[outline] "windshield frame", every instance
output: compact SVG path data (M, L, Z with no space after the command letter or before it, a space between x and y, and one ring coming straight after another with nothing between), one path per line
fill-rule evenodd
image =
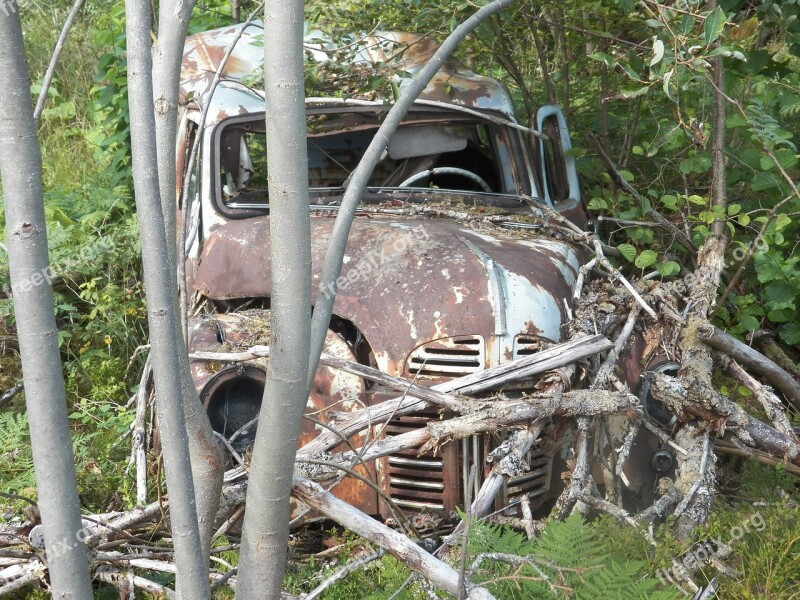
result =
M531 179L531 158L519 132L510 125L506 127L497 122L498 113L490 110L485 121L474 115L465 115L456 111L426 106L419 106L412 109L404 122L425 123L451 122L458 123L480 122L486 125L492 133L494 149L496 153L502 148L503 156L498 154L496 158L498 169L508 169L508 175L517 189L517 193L484 192L416 187L392 187L370 186L360 202L367 205L390 201L405 201L413 203L425 203L431 195L438 196L463 197L464 203L510 208L521 208L528 205L520 201L520 196L531 197L542 202L533 192L535 184ZM221 173L221 136L227 126L252 122L263 122L265 113L250 112L246 114L232 116L221 121L214 127L210 140L212 145L209 190L213 206L218 213L230 219L240 219L269 214L269 203L248 204L244 201L239 207L223 201ZM322 209L329 210L338 208L345 191L344 187L334 188L310 188L309 207L311 211ZM379 122L392 105L349 106L308 107L306 113L310 116L316 114L373 113Z

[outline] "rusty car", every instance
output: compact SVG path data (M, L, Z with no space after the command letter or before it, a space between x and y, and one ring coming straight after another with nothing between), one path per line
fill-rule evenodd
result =
M541 107L532 126L538 136L517 122L510 94L500 83L449 60L410 110L373 174L351 231L324 352L427 385L474 373L523 357L564 339L574 287L583 256L575 245L543 234L533 216L540 205L552 208L583 228L588 224L564 115L556 106ZM178 149L178 219L191 352L239 349L269 342L271 273L264 97L254 78L263 60L263 29L255 22L205 32L188 37L183 62ZM313 276L309 306L320 289L320 272L337 209L354 169L391 105L390 99L330 96L306 98ZM487 454L501 441L502 432L447 445L437 456L403 452L378 460L370 474L397 506L408 511L451 511L464 502L471 464L478 465L477 490ZM215 430L228 438L258 414L265 377L264 361L233 364L193 360L191 374ZM390 392L359 377L321 366L312 387L301 444L317 435L316 421L326 421L329 411L350 411L382 401ZM376 41L361 48L353 60L360 65L395 64L394 82L400 91L439 46L431 38L403 33L371 34ZM529 501L534 508L546 506L562 488L557 465L564 457L534 446L529 455L530 471L509 480L498 502L503 507ZM388 516L374 489L347 478L335 493L368 514ZM387 436L419 427L438 416L433 412L395 418L380 433ZM499 227L486 229L458 218L461 213L496 215ZM234 439L234 447L244 449L254 440L252 432ZM430 208L426 214L406 208Z

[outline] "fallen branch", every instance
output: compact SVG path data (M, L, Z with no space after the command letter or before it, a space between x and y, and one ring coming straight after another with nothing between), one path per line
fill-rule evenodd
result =
M785 353L783 349L775 340L771 333L764 330L756 330L751 335L749 339L760 349L762 353L777 364L790 375L800 385L800 369L798 369L793 360Z
M713 348L725 353L738 362L746 366L766 379L781 391L795 410L800 411L800 383L796 382L791 376L772 360L733 337L710 324L706 324L697 330L698 337Z
M422 549L406 536L378 522L326 491L318 484L295 476L293 486L293 494L316 512L331 519L352 532L383 549L397 558L408 567L421 575L438 587L453 595L458 595L459 574L451 567ZM487 600L494 598L486 589L467 583L469 600Z
M725 369L731 376L753 392L756 398L762 407L775 428L788 437L797 441L797 437L789 420L782 402L768 387L761 384L733 360L728 359L725 365Z
M433 386L431 389L443 392L457 391L466 394L472 394L499 386L518 379L532 376L561 367L611 348L613 344L602 335L596 335L556 345L528 357ZM367 409L352 412L336 424L338 435L331 432L324 432L299 450L297 454L307 456L326 451L340 444L342 437L348 438L367 427L385 422L391 418L423 410L431 405L427 401L404 397L385 401Z
M693 415L708 423L715 425L721 434L726 429L732 429L746 444L766 451L776 457L800 466L800 444L770 426L751 416L738 406L715 390L696 381L691 387L684 386L679 379L661 374L653 374L651 385L654 397L667 405L678 417L680 421L688 421Z
M13 386L0 396L0 409L12 401L19 393L23 391L24 387L21 383Z

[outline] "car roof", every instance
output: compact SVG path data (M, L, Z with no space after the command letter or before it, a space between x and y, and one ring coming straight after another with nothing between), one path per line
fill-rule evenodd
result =
M258 22L215 29L189 36L185 44L180 85L181 105L197 109L202 105L228 49L236 42L221 75L222 87L235 87L239 91L263 98L263 91L248 86L255 82L263 64L263 26ZM514 111L509 93L501 83L492 78L479 75L465 68L454 60L448 60L421 95L422 100L474 109L498 112L514 121ZM353 42L352 64L373 66L388 65L396 74L394 80L401 92L415 74L430 60L440 44L432 38L406 32L374 32ZM329 53L337 47L330 38L317 30L307 31L305 49L317 62L328 62ZM381 105L393 99L377 99L373 103Z

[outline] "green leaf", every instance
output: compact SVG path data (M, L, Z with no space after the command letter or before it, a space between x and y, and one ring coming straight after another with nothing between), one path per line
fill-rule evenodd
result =
M756 192L764 191L778 186L779 182L778 178L772 174L764 172L757 172L754 176L750 184L752 190Z
M646 25L654 29L659 29L664 27L664 25L661 21L654 19L647 19L645 22Z
M616 61L613 57L605 53L601 52L596 52L588 56L589 58L596 61L605 63L609 67L613 67Z
M621 244L616 247L627 261L633 262L636 257L637 253L636 249L633 245L629 244Z
M642 269L647 267L655 263L657 259L657 253L652 250L645 250L641 252L634 262L635 266Z
M783 280L783 273L779 265L773 261L768 259L766 260L756 260L756 273L758 281L762 283L766 283L777 280ZM757 254L756 256L762 256Z
M688 195L687 200L691 203L700 206L705 206L707 203L707 199L701 196L692 194L694 195Z
M749 331L753 331L759 327L759 320L751 315L747 314L738 314L738 321L741 327L745 330Z
M741 205L737 204L730 204L727 208L727 212L728 216L734 216L738 214L741 210Z
M717 7L707 15L704 27L704 39L706 46L718 39L724 28L726 19L726 15L720 7Z
M656 265L656 269L660 275L664 277L668 277L677 274L680 270L680 266L676 261L669 261L663 262Z
M661 197L661 203L668 208L672 210L677 210L677 200L676 196L672 195L665 195Z
M653 55L648 66L652 67L658 64L663 59L665 51L665 46L663 41L657 38L655 38L653 42Z
M775 225L774 227L775 231L780 231L784 229L784 228L792 223L792 219L787 214L781 213L776 217L775 221Z
M598 197L593 197L588 204L588 208L591 210L603 210L608 209L608 205L606 201L602 198Z
M745 213L739 215L737 220L740 226L746 226L750 223L750 219L751 220L749 215Z
M649 86L639 87L641 88L631 89L623 89L620 93L620 97L624 99L630 99L645 95L649 90Z
M786 281L775 281L767 286L765 292L768 308L772 310L785 308L792 309L796 309L795 300L797 299L798 291L796 288Z
M800 344L800 324L796 323L790 323L782 327L779 332L779 336L783 342L792 345Z

